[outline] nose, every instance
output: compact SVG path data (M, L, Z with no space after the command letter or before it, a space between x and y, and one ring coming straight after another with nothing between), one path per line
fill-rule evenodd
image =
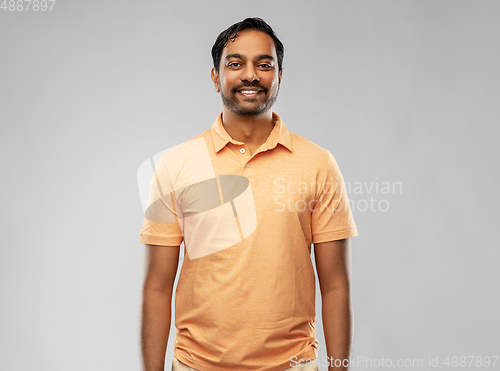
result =
M260 79L258 75L258 72L255 66L251 63L247 63L243 69L242 69L240 77L242 81L259 81Z

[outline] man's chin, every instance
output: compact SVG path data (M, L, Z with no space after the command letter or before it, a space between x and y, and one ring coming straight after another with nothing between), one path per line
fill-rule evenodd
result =
M227 109L237 116L242 117L254 117L262 115L268 112L271 108L273 104L266 104L269 102L256 102L254 98L246 99L242 101L238 99L232 100L228 100L223 97L223 103Z
M263 108L264 107L252 108L248 108L246 109L242 107L236 107L232 106L234 107L227 107L236 115L242 117L254 117L262 115L266 113L271 107L267 107Z
M236 110L238 111L233 111L233 113L240 117L256 117L261 115L266 112L264 111L244 111Z

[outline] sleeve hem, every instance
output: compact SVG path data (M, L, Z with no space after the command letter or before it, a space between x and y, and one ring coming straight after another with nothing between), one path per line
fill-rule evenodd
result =
M176 236L164 237L141 235L140 238L140 243L145 244L157 245L170 246L179 246L181 245L183 240L183 236L181 235L177 237Z
M330 241L339 240L352 237L358 236L357 227L352 227L354 228L350 228L341 230L326 232L314 235L313 234L313 238L312 242L315 243L329 242Z

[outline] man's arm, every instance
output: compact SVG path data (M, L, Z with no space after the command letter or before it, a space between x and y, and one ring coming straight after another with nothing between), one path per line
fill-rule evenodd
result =
M179 246L169 246L151 245L145 244L145 274L142 293L142 306L140 335L141 357L141 371L163 371L164 367L166 350L170 330L171 318L171 306L174 280L176 275L179 258Z
M348 367L352 344L352 308L350 290L351 262L350 247L349 238L335 241L314 244L315 259L322 299L322 316L325 339L329 361L329 371L336 370L348 371ZM342 362L341 367L335 367L333 363L337 359L337 366Z

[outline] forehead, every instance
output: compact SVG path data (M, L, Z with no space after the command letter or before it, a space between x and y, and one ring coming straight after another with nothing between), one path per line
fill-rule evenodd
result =
M234 42L230 39L222 54L222 60L229 54L239 54L247 58L251 59L256 56L265 54L270 55L277 59L275 44L272 38L267 33L256 30L246 30L239 32Z

